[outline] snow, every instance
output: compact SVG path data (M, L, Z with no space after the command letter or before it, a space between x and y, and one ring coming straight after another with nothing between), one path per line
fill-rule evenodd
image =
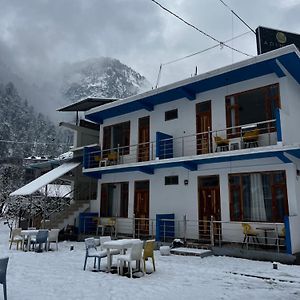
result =
M10 196L29 195L30 195L49 183L53 182L53 181L80 165L80 163L75 162L71 162L69 163L65 163L50 171L34 180L26 185L15 191L10 194Z
M68 185L49 184L47 186L47 190L46 190L46 186L42 187L39 191L44 195L46 195L46 192L48 197L54 197L60 198L64 197L69 198L71 197L71 187L72 186Z
M211 250L202 249L190 248L186 248L181 247L177 248L174 248L170 251L175 251L177 253L188 254L186 253L195 254L206 254L211 252Z
M10 256L7 274L8 300L19 299L25 300L34 299L52 300L57 299L87 300L100 299L162 299L166 300L187 299L204 299L208 300L223 299L270 299L275 300L284 299L295 300L300 298L300 266L291 266L278 264L278 270L274 270L272 262L260 262L234 258L209 256L205 258L190 256L162 256L155 250L156 272L144 276L140 278L132 279L104 272L91 272L93 259L88 259L87 270L83 272L83 264L85 255L84 242L59 242L59 251L52 251L40 253L17 251L14 244L12 250L8 250L8 227L0 223L0 250L1 256ZM101 260L101 269L106 268L106 258ZM151 270L152 265L151 260L147 262L147 271ZM256 277L267 277L272 279L266 280ZM74 251L70 251L70 245L74 245ZM251 275L252 277L241 275L242 274Z

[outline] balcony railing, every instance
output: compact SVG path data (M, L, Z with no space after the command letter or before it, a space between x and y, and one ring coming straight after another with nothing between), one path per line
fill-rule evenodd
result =
M114 165L140 162L147 161L190 156L208 154L218 152L233 151L256 147L263 147L277 144L277 136L276 119L266 121L238 126L217 130L210 130L196 134L177 137L171 137L163 133L158 133L156 141L121 147L116 147L111 149L97 150L87 148L84 155L84 168L89 168L104 167Z

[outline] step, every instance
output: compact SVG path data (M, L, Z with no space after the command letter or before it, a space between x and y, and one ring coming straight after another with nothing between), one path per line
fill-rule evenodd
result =
M182 247L178 247L180 248L175 248L171 249L170 253L177 255L192 256L205 257L213 255L213 253L211 250L205 249L190 248Z

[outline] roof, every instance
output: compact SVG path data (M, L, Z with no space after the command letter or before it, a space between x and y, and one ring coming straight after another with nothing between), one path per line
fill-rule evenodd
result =
M294 45L290 45L285 47L271 51L237 63L209 72L153 90L121 100L116 101L90 110L85 113L85 118L101 124L106 119L115 117L143 109L153 111L155 106L164 103L184 98L192 101L196 99L196 94L218 88L266 75L271 74L276 74L279 78L286 76L286 69L293 78L300 84L300 53Z
M76 102L58 109L56 110L59 111L86 111L92 108L96 107L119 100L115 98L103 98L89 97L80 100Z
M37 191L47 184L52 182L56 179L60 177L73 169L80 165L80 163L78 162L69 162L63 164L39 177L26 185L15 191L10 194L10 196L23 196L30 195Z

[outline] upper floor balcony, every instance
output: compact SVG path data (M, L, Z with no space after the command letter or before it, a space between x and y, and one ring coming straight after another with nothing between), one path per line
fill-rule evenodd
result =
M277 119L273 119L266 121L248 124L216 130L210 130L195 134L176 137L170 135L162 132L156 132L156 137L155 141L148 142L120 147L120 146L108 149L101 149L100 146L86 147L84 153L84 168L87 169L97 168L143 162L176 158L209 155L217 155L221 152L230 152L242 151L246 152L251 148L259 148L274 145L281 141L281 131L280 124Z

